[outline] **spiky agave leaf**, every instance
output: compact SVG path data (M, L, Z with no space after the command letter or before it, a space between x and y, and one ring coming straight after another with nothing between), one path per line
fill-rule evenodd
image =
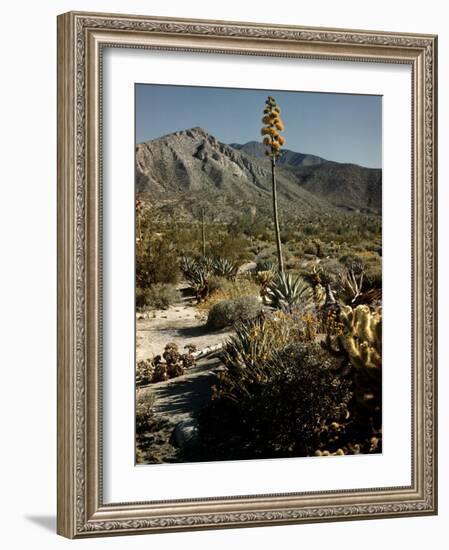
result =
M237 271L237 267L230 260L223 258L218 258L214 260L213 267L213 271L215 275L228 278L229 279L233 279L236 275Z
M198 260L198 265L202 267L203 270L209 273L212 273L214 264L214 259L205 255Z
M277 271L277 266L271 261L263 261L257 263L257 270L260 271L271 271L274 275Z
M181 270L186 277L187 277L196 270L197 267L197 263L195 259L191 257L187 256L182 256L179 261L179 265Z
M274 307L278 308L282 306L288 306L302 302L307 302L311 300L313 296L312 290L309 284L300 276L295 277L288 273L279 273L268 287L265 299L268 304Z

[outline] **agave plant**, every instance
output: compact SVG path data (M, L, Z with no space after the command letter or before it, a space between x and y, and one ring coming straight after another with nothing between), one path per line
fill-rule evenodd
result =
M257 271L269 271L273 273L274 275L277 271L277 266L272 262L268 260L265 261L257 262Z
M240 323L235 326L235 335L231 336L227 342L220 355L221 359L228 370L228 373L231 378L235 378L241 381L246 380L251 380L263 378L263 371L261 358L265 359L271 355L271 343L270 331L265 330L265 322L263 318L244 323Z
M227 278L228 279L234 279L236 275L237 271L237 267L230 261L224 258L216 258L213 263L213 271L215 275Z
M261 271L257 271L254 277L255 282L259 285L260 289L260 294L263 298L267 293L268 288L273 280L275 275L273 271L269 270L265 270Z
M196 296L198 302L199 302L206 298L209 292L209 280L210 272L206 269L201 266L197 266L195 270L185 276L188 280L189 287L193 290Z
M345 272L340 278L340 286L344 294L348 297L351 304L355 303L361 294L362 292L364 277L364 269L357 270L352 268Z
M281 148L285 143L285 138L279 134L284 130L284 126L280 116L280 109L275 100L272 96L268 96L263 113L264 113L262 120L263 126L261 130L265 147L265 154L271 159L272 185L272 194L274 222L279 272L284 274L284 262L282 253L278 213L277 190L276 171L275 169L277 160L281 154Z
M231 384L245 387L246 383L257 382L262 382L270 376L271 367L269 362L275 350L282 348L290 342L295 340L297 324L292 318L279 312L267 313L256 319L235 325L235 334L228 339L220 355L221 359L226 367L227 379Z
M214 266L214 259L206 256L202 256L198 261L198 264L203 270L209 274L213 272Z
M191 257L187 256L183 256L180 258L179 265L181 270L186 277L187 277L197 269L197 263L195 259Z
M288 306L302 302L307 302L312 299L313 293L309 284L300 276L295 277L288 273L279 273L268 287L265 299L268 304L277 308Z

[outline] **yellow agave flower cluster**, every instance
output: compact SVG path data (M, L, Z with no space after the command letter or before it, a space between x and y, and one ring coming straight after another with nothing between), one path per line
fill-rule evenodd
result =
M271 96L269 96L265 102L266 106L263 111L264 115L262 121L264 125L261 130L261 133L263 137L263 143L267 146L266 155L276 159L280 154L281 145L282 147L285 142L285 138L279 134L284 130L284 126L280 116L280 109L277 105L275 99Z

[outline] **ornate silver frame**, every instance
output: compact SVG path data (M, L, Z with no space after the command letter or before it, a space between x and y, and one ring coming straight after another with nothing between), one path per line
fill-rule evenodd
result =
M245 23L70 12L58 18L58 533L71 538L93 536L236 527L437 514L436 373L437 302L436 275L436 178L437 36L429 35L343 30ZM409 64L412 68L413 246L413 371L412 406L413 414L412 485L405 487L295 494L208 498L203 500L138 503L104 504L102 496L101 396L101 201L101 145L99 132L101 99L101 54L104 46L150 48L212 53L300 57Z

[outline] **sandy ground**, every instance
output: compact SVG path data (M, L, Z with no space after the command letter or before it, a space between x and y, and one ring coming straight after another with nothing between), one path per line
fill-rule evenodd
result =
M168 342L175 342L182 353L185 345L194 344L198 350L222 342L231 334L230 329L218 332L209 332L205 330L205 325L207 314L198 310L192 298L184 298L178 303L171 306L166 310L157 310L142 314L136 314L136 356L137 362L163 353L165 347ZM181 291L183 286L179 285Z
M170 442L171 435L177 424L192 417L194 413L206 405L210 401L212 385L216 382L215 372L221 365L218 359L212 356L200 359L195 366L188 370L185 375L169 380L137 388L137 395L139 399L151 394L156 398L153 409L161 425L161 429L152 442L152 452L161 462L177 462L177 451ZM194 344L198 350L223 342L233 332L229 329L216 332L206 331L205 326L207 315L196 308L194 300L188 297L167 309L136 315L136 355L137 361L162 354L167 342L176 342L181 352L186 344Z

